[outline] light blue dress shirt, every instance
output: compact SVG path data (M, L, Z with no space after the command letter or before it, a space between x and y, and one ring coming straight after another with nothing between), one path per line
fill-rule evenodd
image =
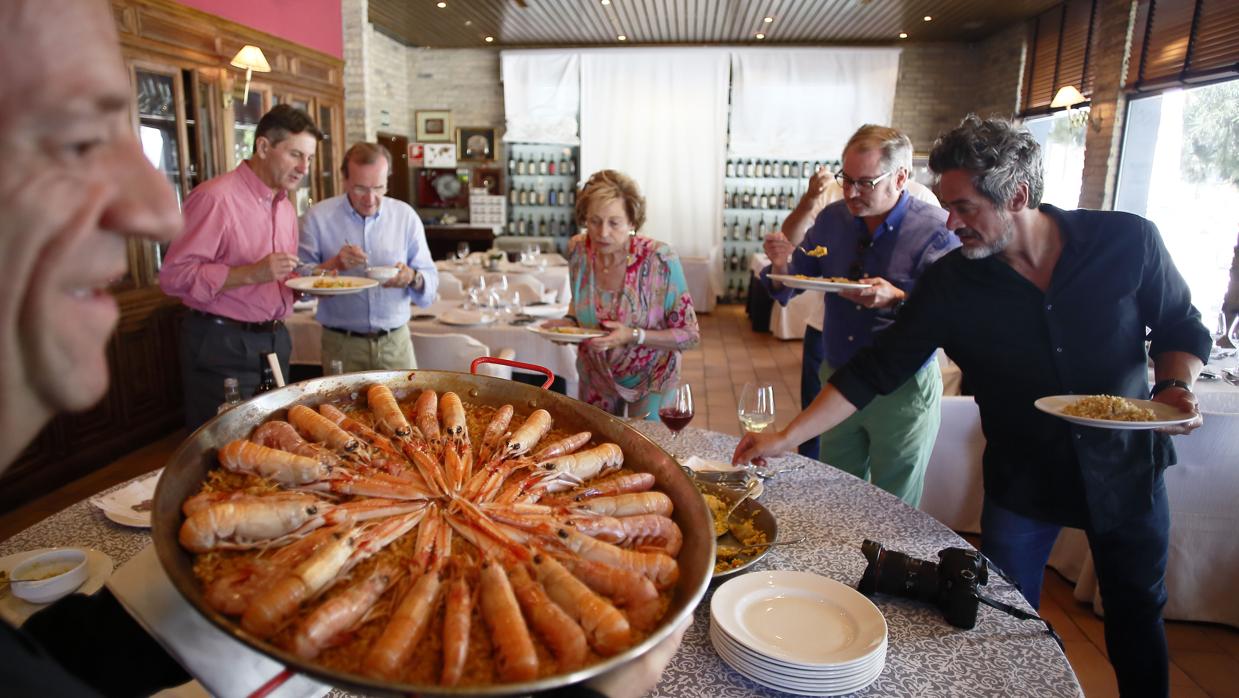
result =
M402 201L384 197L377 213L364 219L352 206L345 195L339 195L313 206L301 219L299 254L303 274L312 274L312 267L333 258L344 245L351 243L365 250L369 266L390 266L403 263L419 272L424 280L424 286L416 292L412 287L398 288L376 287L358 293L320 297L316 318L325 327L364 333L396 329L410 320L410 301L424 308L434 301L439 280L427 244L423 224L412 207ZM365 266L340 271L340 275L365 276Z

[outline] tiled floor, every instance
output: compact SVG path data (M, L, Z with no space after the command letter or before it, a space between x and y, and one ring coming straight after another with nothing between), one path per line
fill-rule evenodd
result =
M785 425L799 410L800 341L782 341L752 331L741 306L720 306L712 314L700 316L702 346L685 354L683 377L693 386L696 416L692 425L735 435L739 432L735 409L744 382L757 380L774 385L779 426ZM1239 631L1229 627L1197 623L1171 622L1166 624L1171 654L1171 694L1176 698L1192 698L1204 696L1239 698ZM1118 695L1114 677L1106 657L1102 623L1089 606L1073 600L1070 584L1056 573L1047 570L1041 606L1042 613L1058 630L1087 698L1105 698ZM179 431L18 510L0 515L0 540L96 492L162 466L185 435Z

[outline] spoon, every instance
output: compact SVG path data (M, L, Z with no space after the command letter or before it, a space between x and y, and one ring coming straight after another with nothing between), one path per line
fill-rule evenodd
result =
M751 497L760 481L754 477L748 481L744 492L731 506L726 512L723 517L723 521L730 521L732 515L742 502ZM724 532L717 535L723 535Z

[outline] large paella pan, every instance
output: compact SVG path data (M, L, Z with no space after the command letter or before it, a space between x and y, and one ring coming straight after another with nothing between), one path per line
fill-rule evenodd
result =
M476 375L437 371L369 372L311 380L273 391L223 414L194 433L173 456L155 494L152 530L161 564L180 593L211 622L241 642L285 664L289 668L344 688L382 694L503 695L534 692L580 681L616 667L648 651L689 615L702 597L710 579L714 554L714 536L705 504L673 459L653 442L611 415L569 398L519 383ZM618 643L598 642L586 619L580 619L589 636L588 659L548 669L545 662L563 658L554 643L539 639L535 628L530 630L543 662L542 670L523 674L508 667L493 668L508 660L497 655L483 682L469 680L468 672L478 665L461 662L467 677L454 685L445 685L436 673L399 672L385 675L344 668L339 659L323 661L344 650L328 649L325 655L315 658L289 639L294 619L282 619L284 630L265 632L242 616L221 612L218 601L209 600L203 574L211 574L214 553L192 552L186 548L187 502L193 498L249 498L255 488L231 493L217 491L246 478L245 485L259 481L252 475L234 475L221 469L221 451L231 458L238 443L254 438L256 427L268 422L290 420L309 412L296 406L320 410L327 403L355 415L365 414L367 399L376 400L372 387L385 386L374 392L393 396L411 424L416 422L427 395L453 393L471 416L480 413L490 427L501 406L512 405L514 413L505 440L541 409L549 413L554 425L543 447L555 437L590 432L587 448L604 453L622 452L622 475L652 474L654 494L671 502L669 515L683 541L675 541L676 576L660 579L656 573L645 573L660 588L652 620L646 607L623 608L634 629ZM438 478L440 495L398 502L404 507L382 521L391 530L394 522L440 517L450 538L454 530L457 542L439 550L460 551L466 539L478 548L467 546L462 559L438 560L437 575L444 582L434 598L442 608L460 569L473 569L470 589L472 614L476 617L496 607L482 587L502 558L512 580L501 583L512 589L526 573L509 566L515 553L534 581L544 582L547 589L561 569L574 567L569 545L553 545L578 535L575 520L567 524L548 513L551 506L573 500L573 512L580 512L574 496L588 488L588 482L611 483L618 476L607 476L612 460L585 471L545 466L546 457L530 459L538 449L529 450L524 482L546 491L544 503L520 510L518 504L537 501L531 497L511 501L532 486L513 487L517 478L509 478L502 493L492 488L484 505L456 501L440 473L417 480L421 485ZM387 605L379 603L355 624L370 623L371 641L379 623L371 618L395 613L396 595L413 596L417 571L429 577L433 556L414 546L418 531L406 526L405 549L417 551L395 561L398 573L377 582L380 594L391 598ZM297 487L280 486L280 497L322 497L327 507L356 503L355 498L328 491L319 482ZM354 586L375 586L381 564L392 564L392 558L383 563L369 560L352 570L347 582ZM473 632L475 645L479 636L494 644L490 652L502 653L490 617L475 621ZM441 638L431 642L419 639L412 651L416 654L439 653L434 659L420 658L442 664L447 653ZM536 626L529 614L549 599L562 599L554 594L519 599L528 625ZM245 550L217 553L224 560L270 555L267 550L247 545ZM470 452L469 458L477 460L476 471L483 471L486 459L493 469L502 458L493 454ZM471 443L485 451L482 423L470 422ZM340 590L345 581L338 581L311 592L323 599ZM383 528L379 522L366 522L353 528L371 535ZM449 624L442 609L432 632L443 632ZM422 566L406 574L403 569L415 560ZM469 490L458 473L457 492ZM333 527L319 522L318 535ZM505 499L513 504L506 508L492 501ZM547 486L543 475L553 475L553 486ZM478 518L477 530L467 525ZM522 557L521 549L530 551L532 556ZM453 455L449 468L458 467ZM308 602L299 613L307 614ZM638 616L646 616L644 628Z

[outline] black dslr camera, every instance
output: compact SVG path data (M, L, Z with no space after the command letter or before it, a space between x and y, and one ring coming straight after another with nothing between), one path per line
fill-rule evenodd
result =
M879 543L866 539L861 547L868 564L856 588L865 595L880 593L933 602L939 607L950 624L965 629L970 629L975 626L979 602L983 602L976 586L987 584L988 570L985 559L977 551L958 548L946 548L938 553L939 563L918 560L903 553L887 550Z

